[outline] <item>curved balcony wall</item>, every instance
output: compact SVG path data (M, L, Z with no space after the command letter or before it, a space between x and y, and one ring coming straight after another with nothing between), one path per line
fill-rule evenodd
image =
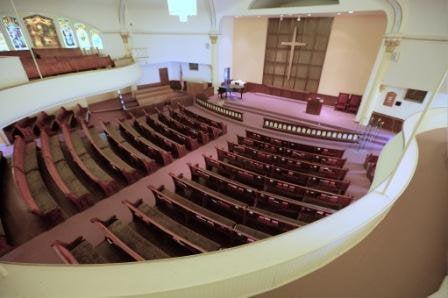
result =
M142 295L148 297L246 297L278 287L301 277L322 267L342 254L364 239L386 215L394 203L406 188L414 174L418 159L418 150L415 138L410 140L412 130L418 121L419 113L405 121L403 132L397 135L382 152L377 166L380 170L375 178L375 185L368 194L356 202L333 215L299 229L258 242L217 252L186 257L163 260L134 263L102 265L82 265L78 266L56 265L0 264L0 287L6 296L15 296L34 297L39 296L52 297L71 296L76 297L123 296L136 297ZM419 129L419 133L448 126L447 108L431 109ZM390 160L399 160L397 170L392 173L394 167ZM388 189L384 191L385 185L389 179L393 179ZM403 143L410 142L405 153ZM404 158L400 160L396 157L402 154Z
M50 108L87 97L120 89L135 84L140 78L142 74L140 66L136 64L104 70L91 71L59 76L31 82L18 86L0 90L0 129L16 121L25 117Z

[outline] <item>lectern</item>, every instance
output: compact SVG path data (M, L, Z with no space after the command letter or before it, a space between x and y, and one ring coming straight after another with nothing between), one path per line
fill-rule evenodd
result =
M306 109L306 113L316 115L320 115L322 107L323 101L322 99L316 98L309 98L307 104Z

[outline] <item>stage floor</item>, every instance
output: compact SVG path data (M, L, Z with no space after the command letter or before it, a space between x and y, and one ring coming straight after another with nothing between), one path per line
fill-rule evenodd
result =
M305 113L306 107L306 103L302 101L260 93L253 93L249 92L243 94L243 99L240 99L239 94L223 99L221 99L216 96L212 97L210 101L221 104L224 103L224 105L230 108L242 109L243 111L246 108L267 116L271 116L285 118L291 118L290 120L307 122L311 124L317 124L330 127L354 130L359 130L360 128L358 124L355 120L355 115L353 114L334 110L335 107L323 105L320 115L313 115Z

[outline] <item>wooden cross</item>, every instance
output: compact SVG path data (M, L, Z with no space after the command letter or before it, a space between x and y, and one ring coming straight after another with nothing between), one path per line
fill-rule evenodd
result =
M291 71L292 67L294 52L296 46L305 46L306 44L307 43L298 42L296 41L297 31L297 26L294 27L293 36L291 42L281 42L281 46L291 46L289 58L289 61L287 73L287 80L291 79L290 78Z

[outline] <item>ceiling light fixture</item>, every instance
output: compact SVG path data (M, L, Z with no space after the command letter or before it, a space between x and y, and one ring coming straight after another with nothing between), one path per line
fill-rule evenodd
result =
M197 14L197 5L196 0L167 0L168 6L169 14L174 16L178 16L180 22L187 22L189 16L196 16Z
M337 15L341 15L340 11L339 13L338 11Z
M355 11L351 10L347 12L350 14L353 14L354 12Z
M297 18L298 23L300 20L301 22L301 17L299 15Z
M307 16L309 17L313 14L310 13L308 13Z

